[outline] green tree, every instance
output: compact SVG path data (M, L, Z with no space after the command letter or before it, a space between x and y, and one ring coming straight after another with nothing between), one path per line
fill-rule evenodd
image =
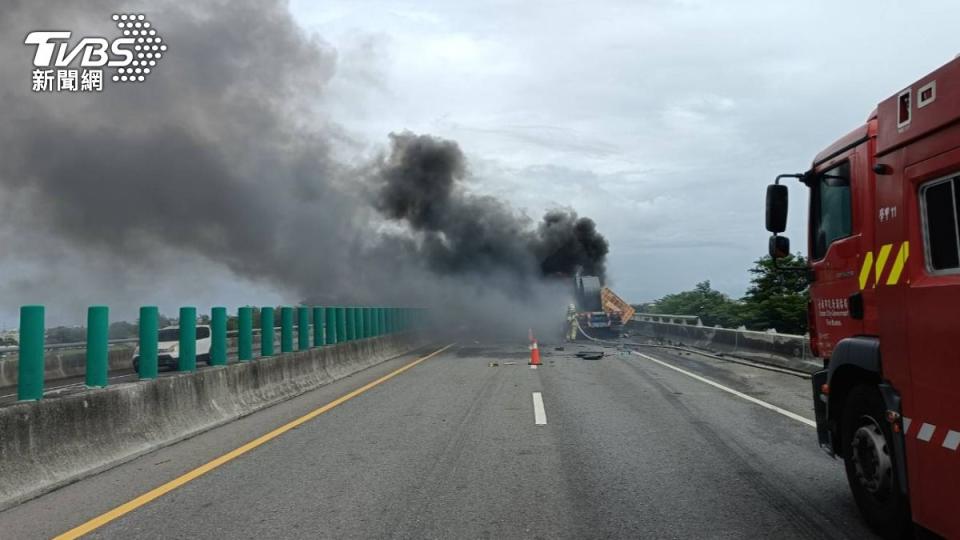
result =
M86 328L79 326L69 327L61 326L58 326L47 329L45 340L47 344L77 343L85 341L86 337Z
M755 262L754 267L750 269L752 284L743 299L743 323L751 329L764 330L772 328L781 333L802 334L806 332L806 312L809 299L809 286L805 272L777 270L769 256L764 256ZM806 266L807 260L798 253L779 260L777 265L785 267Z
M667 295L657 301L651 307L650 313L657 313L679 315L692 315L699 316L704 324L710 326L718 325L728 327L735 327L740 324L740 312L742 308L740 304L723 293L712 289L710 281L706 280L697 284L693 290Z
M138 333L138 328L137 324L131 323L124 321L115 321L109 325L108 335L109 339L124 339L137 337Z

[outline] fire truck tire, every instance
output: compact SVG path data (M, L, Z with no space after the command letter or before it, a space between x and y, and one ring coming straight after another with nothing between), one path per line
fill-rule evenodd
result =
M885 411L881 395L876 387L871 385L861 385L852 389L845 402L841 423L842 456L844 460L847 478L857 506L868 525L885 538L902 538L909 534L911 527L909 503L899 484L892 444L893 436L890 425L885 418Z

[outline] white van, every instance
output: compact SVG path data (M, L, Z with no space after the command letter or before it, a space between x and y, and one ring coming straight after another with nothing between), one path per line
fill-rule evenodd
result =
M169 326L159 330L158 349L158 369L170 368L176 371L179 367L179 326ZM209 364L211 344L211 328L207 325L196 325L196 359L198 364L202 362ZM134 350L133 363L133 369L139 372L139 346Z

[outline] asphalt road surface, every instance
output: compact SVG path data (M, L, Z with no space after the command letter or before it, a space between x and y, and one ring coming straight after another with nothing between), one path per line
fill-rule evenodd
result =
M584 360L573 355L590 345L567 345L562 352L544 346L542 368L530 370L525 344L468 343L456 345L383 382L199 476L184 479L182 475L411 362L414 356L396 359L0 513L0 537L39 538L57 535L118 507L126 513L90 526L92 538L743 538L869 538L873 536L860 521L839 463L817 448L807 379L660 349L643 349L640 354L612 349L601 360ZM177 478L172 489L146 502L135 498Z

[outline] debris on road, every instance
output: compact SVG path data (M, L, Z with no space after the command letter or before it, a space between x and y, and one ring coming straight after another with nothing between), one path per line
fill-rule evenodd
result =
M601 358L605 355L604 351L583 351L576 353L576 356L586 360L596 360Z

